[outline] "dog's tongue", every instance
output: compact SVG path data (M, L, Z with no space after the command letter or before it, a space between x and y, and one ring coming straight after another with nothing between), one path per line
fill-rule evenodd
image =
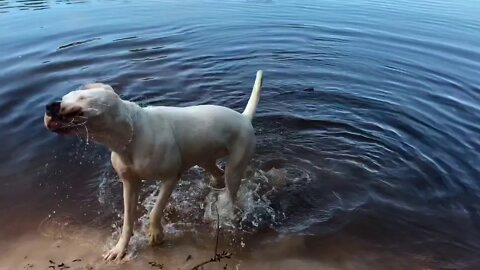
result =
M60 121L52 119L52 120L49 121L48 125L50 129L57 129L62 127L62 123Z

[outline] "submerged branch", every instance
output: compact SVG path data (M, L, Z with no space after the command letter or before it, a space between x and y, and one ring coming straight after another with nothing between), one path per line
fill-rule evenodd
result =
M216 205L216 200L214 204L217 217L217 221L216 240L214 252L214 256L208 260L207 260L195 266L190 270L198 270L203 266L210 263L215 262L219 262L223 259L230 259L233 254L229 252L225 251L223 251L220 253L218 253L219 234L220 230L220 219L218 209Z

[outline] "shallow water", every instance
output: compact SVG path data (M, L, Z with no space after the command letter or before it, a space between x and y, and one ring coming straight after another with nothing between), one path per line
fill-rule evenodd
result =
M107 149L74 138L56 136L46 131L42 121L45 104L88 82L99 81L111 84L124 98L146 105L184 106L202 104L219 104L241 111L246 104L257 68L265 71L264 88L254 124L259 146L239 196L245 210L237 223L223 220L221 246L235 254L233 259L240 269L278 267L356 269L474 269L480 266L480 185L478 180L480 159L480 75L480 4L475 1L406 0L396 1L359 0L351 1L100 1L0 1L0 126L2 131L0 165L0 242L8 267L24 266L23 256L35 257L34 249L22 248L12 252L15 242L20 247L33 237L32 244L44 247L42 261L49 253L47 246L61 238L75 247L73 236L80 230L99 235L93 253L106 249L116 239L121 221L121 188L110 166ZM146 183L142 195L142 214L130 254L134 263L140 263L146 253L168 262L160 253L173 254L183 245L202 254L204 248L211 248L216 219L211 207L216 194L208 188L200 169L193 169L184 175L167 210L166 223L168 244L158 253L148 247L143 235L146 210L150 207L156 187L154 183Z

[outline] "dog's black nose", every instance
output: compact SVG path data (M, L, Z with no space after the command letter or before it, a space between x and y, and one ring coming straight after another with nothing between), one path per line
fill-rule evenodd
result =
M59 116L58 115L58 114L60 111L61 106L61 102L57 101L53 102L52 102L46 105L46 114L51 117Z

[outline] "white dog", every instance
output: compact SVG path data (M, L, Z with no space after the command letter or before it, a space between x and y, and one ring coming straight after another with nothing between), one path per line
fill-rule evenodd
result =
M206 105L186 107L167 107L159 106L143 108L132 102L122 100L109 85L98 83L85 85L82 89L70 92L62 98L62 102L54 102L47 105L44 120L45 126L51 131L62 134L79 134L106 146L112 151L111 156L112 165L123 183L124 219L121 236L116 246L104 255L105 260L120 260L125 255L126 249L133 231L133 225L141 180L163 180L158 197L150 215L149 238L152 245L161 242L163 238L163 228L161 222L163 211L171 194L183 171L197 164L212 175L211 185L216 188L223 188L226 184L230 198L234 202L245 170L254 152L255 144L254 130L251 123L259 100L262 81L262 71L258 71L252 92L245 110L242 114L228 108L214 105ZM225 181L223 180L224 172L217 165L216 160L223 157L228 157L225 173Z

